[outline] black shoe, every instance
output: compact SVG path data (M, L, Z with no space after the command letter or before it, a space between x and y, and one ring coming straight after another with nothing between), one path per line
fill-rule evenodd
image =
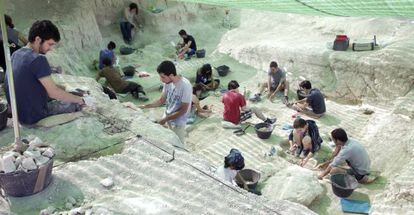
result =
M271 118L273 119L267 118L264 122L266 123L273 124L277 121L277 118Z
M288 105L289 104L289 100L288 96L285 96L283 100L283 104Z

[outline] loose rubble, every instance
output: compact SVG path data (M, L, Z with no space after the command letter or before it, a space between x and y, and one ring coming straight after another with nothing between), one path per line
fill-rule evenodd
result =
M51 160L55 154L53 148L44 143L40 138L36 137L30 137L22 141L25 147L23 148L28 148L24 152L20 153L15 151L9 151L5 153L1 156L0 163L0 173L12 173L16 171L22 171L26 172L37 169L47 164L49 160Z

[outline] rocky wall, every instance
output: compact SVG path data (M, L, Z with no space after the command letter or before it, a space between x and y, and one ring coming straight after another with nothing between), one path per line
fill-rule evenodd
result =
M360 102L367 99L380 100L392 100L397 97L406 95L413 87L414 79L414 64L412 64L414 45L414 24L408 20L369 18L348 18L316 17L245 10L242 11L240 27L228 32L222 39L218 47L219 51L230 55L241 62L245 63L260 69L267 70L270 61L276 60L282 67L286 67L290 75L289 79L295 84L303 78L311 80L315 87L321 88L324 92L332 98L349 102ZM375 34L379 45L374 51L354 52L350 49L345 52L333 51L331 47L336 34L347 34L351 39L351 43L355 39L371 39Z

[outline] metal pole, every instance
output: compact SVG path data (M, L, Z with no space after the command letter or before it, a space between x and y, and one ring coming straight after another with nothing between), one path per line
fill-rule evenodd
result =
M18 119L17 109L16 105L15 96L14 79L12 69L10 54L10 50L8 42L7 27L5 23L5 16L4 18L5 10L5 4L4 0L0 0L0 22L2 34L3 42L3 47L5 55L5 59L7 70L6 68L8 83L9 95L11 104L13 125L15 137L15 143L17 147L17 148L21 147L21 142L19 126Z

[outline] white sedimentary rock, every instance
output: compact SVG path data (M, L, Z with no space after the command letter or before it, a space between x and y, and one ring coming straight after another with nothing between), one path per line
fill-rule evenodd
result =
M24 158L23 156L19 156L15 159L14 163L16 167L17 167L22 164L22 162Z
M54 156L54 150L52 148L48 148L41 154L46 157L51 158Z
M40 152L38 151L30 151L28 150L24 152L23 155L27 157L36 158L41 156Z
M29 157L25 158L24 158L22 162L22 167L27 170L32 170L37 169L37 166L34 161L33 158Z
M320 185L314 172L313 171L294 165L296 166L291 166L278 172L277 174L268 179L267 183L263 191L263 196L275 200L287 200L298 203L306 205L310 205L313 200L323 193L323 189L321 185Z
M113 179L111 177L107 177L109 178L106 178L100 181L100 184L106 188L109 188L114 185Z
M43 156L38 156L40 157L36 157L35 160L36 165L40 166L45 164L46 163L50 160L50 158Z
M49 207L40 211L39 215L52 215L54 213L56 209L52 206Z
M16 167L14 163L15 158L14 157L12 153L7 153L9 154L4 155L1 162L2 162L2 166L3 170L5 173L9 173L15 171L16 169Z

